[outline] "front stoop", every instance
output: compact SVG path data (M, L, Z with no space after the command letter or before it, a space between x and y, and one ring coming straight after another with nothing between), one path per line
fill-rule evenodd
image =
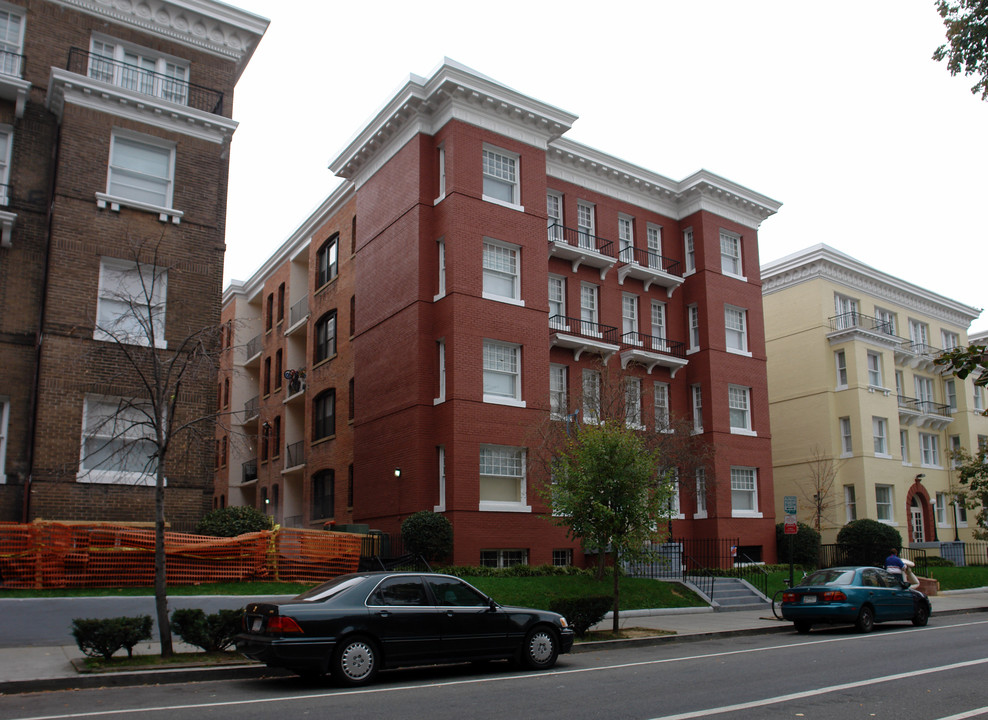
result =
M764 596L743 580L736 578L723 578L719 577L715 580L711 599L716 611L729 611L763 609L767 606L768 602Z

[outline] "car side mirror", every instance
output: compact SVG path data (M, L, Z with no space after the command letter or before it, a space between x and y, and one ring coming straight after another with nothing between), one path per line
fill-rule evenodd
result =
M498 606L496 602L491 598L489 598L489 605L488 607L489 611L493 612L497 610Z

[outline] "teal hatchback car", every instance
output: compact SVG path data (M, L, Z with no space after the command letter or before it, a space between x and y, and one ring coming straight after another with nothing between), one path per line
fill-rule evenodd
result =
M854 624L860 633L870 632L876 623L891 621L910 621L917 626L926 626L931 613L931 605L927 596L904 583L901 578L882 569L869 567L840 567L818 570L804 577L800 584L784 592L781 612L784 619L792 621L797 632L808 633L814 624Z

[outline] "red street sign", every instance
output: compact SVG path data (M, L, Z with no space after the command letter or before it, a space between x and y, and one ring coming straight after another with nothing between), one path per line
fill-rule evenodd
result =
M797 522L795 516L787 516L785 520L784 527L784 534L797 534L798 528Z

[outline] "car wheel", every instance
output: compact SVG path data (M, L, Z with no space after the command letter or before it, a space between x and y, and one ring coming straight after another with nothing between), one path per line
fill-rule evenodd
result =
M794 626L797 633L802 634L806 634L810 632L812 625L810 622L803 620L801 621L794 621Z
M873 630L875 622L874 619L874 610L868 605L862 607L855 623L856 630L861 633L867 633Z
M347 685L354 686L368 683L373 679L379 668L379 655L375 644L367 638L357 636L348 638L341 643L334 654L332 665L332 674L340 682Z
M919 604L916 608L915 613L912 619L912 624L919 627L927 625L929 618L929 610L925 604Z
M554 665L558 657L559 643L555 632L547 626L538 626L529 632L524 641L521 651L521 660L523 665L531 669L548 669Z

